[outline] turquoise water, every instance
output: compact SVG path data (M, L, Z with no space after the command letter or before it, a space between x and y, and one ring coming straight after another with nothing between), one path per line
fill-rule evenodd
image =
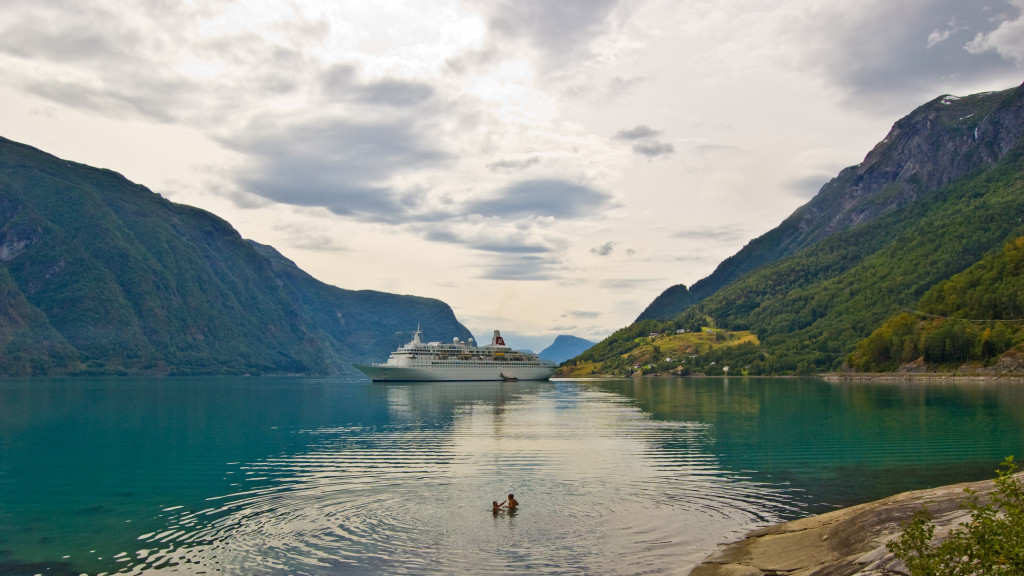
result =
M994 468L1006 454L1024 455L1024 386L999 384L830 384L814 379L658 379L497 383L422 383L381 385L353 379L186 379L0 380L0 574L508 574L682 574L720 544L755 526L800 517L910 489L992 477ZM521 505L517 514L491 514L490 502L514 491Z

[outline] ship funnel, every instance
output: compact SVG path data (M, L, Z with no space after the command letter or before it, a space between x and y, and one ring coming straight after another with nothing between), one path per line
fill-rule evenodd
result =
M494 330L491 345L494 346L505 346L505 342L501 336L499 330Z

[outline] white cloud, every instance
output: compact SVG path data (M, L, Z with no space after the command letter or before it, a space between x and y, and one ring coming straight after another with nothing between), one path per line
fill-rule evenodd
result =
M975 38L964 46L966 50L972 54L980 54L990 51L994 51L1007 60L1014 63L1018 66L1024 66L1024 1L1016 0L1013 4L1018 10L1016 19L1007 18L1001 21L997 28L989 32L978 32Z
M951 31L947 30L940 31L937 29L928 35L927 42L927 48L931 48L940 43L948 39L950 35Z

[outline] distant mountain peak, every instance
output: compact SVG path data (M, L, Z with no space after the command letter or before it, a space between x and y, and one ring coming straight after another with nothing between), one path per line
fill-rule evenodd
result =
M574 336L568 335L558 335L552 344L539 353L540 358L560 363L571 358L575 357L584 352L595 344L594 342Z

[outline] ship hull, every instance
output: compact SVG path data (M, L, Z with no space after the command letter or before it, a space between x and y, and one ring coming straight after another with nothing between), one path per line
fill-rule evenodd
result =
M484 366L467 364L460 366L431 367L372 365L354 365L374 382L439 381L491 381L514 380L548 380L554 373L556 367L543 365L531 366Z

